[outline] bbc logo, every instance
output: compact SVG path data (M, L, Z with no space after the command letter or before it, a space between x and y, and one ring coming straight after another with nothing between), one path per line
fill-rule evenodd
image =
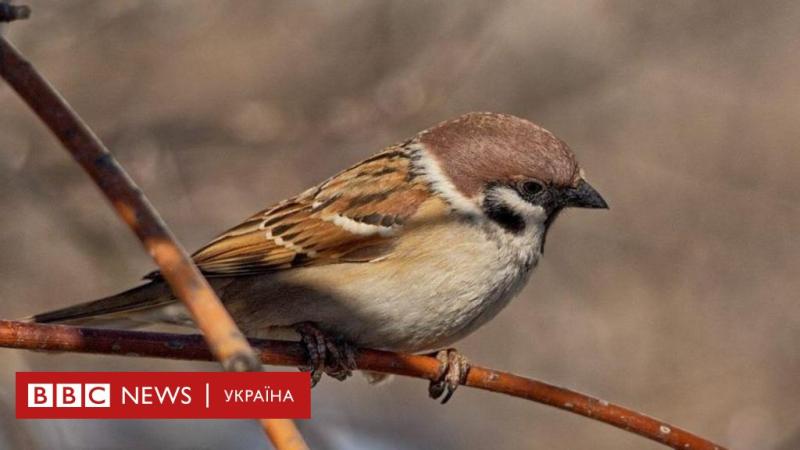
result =
M82 407L95 408L110 408L110 383L65 383L61 384L45 383L29 383L27 387L27 407L49 408L53 407L64 408L78 408Z

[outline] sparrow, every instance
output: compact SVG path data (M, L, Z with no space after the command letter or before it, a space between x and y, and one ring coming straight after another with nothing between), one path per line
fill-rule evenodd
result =
M252 337L285 337L299 334L309 353L313 382L325 373L342 380L354 370L354 348L362 347L414 353L433 352L441 363L440 376L430 384L430 396L447 400L466 377L469 362L450 346L495 317L523 287L542 256L548 232L563 208L609 208L603 197L589 184L571 149L549 131L525 119L505 114L481 112L469 113L431 127L402 143L393 145L297 195L257 213L222 234L193 254L193 258L245 334ZM191 317L156 271L145 284L113 296L32 316L29 320L42 323L63 322L75 324L130 327L162 323L193 326Z

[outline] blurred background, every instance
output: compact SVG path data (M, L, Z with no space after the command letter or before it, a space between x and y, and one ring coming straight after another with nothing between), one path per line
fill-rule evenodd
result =
M33 19L11 25L6 33L78 110L138 182L185 245L193 250L250 214L318 182L342 168L446 118L476 109L512 113L544 125L572 146L593 183L612 204L609 212L570 211L559 220L548 241L548 252L528 288L498 317L458 346L475 363L540 378L626 405L738 449L800 449L800 314L798 269L800 218L800 4L796 2L587 0L582 2L260 1L25 1L33 7ZM155 266L80 169L8 87L0 85L0 317L12 318L110 294L133 285ZM344 383L327 378L314 391L313 420L298 423L313 448L405 449L426 448L658 449L663 448L623 431L541 405L465 388L445 407L427 399L426 382L402 378L377 388L356 377ZM15 421L12 378L17 370L215 370L217 365L102 356L47 355L0 348L0 448L267 448L260 426L251 421Z

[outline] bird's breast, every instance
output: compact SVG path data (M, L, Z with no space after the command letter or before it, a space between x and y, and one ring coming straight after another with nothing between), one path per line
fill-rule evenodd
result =
M506 241L502 236L488 235L485 229L467 221L458 223L436 224L411 231L400 240L391 256L377 262L362 264L343 264L310 268L304 272L303 284L310 283L329 294L325 306L319 307L317 321L330 323L335 330L360 345L394 350L417 351L440 348L461 339L496 315L522 287L539 258L538 245L528 240L521 249L516 242Z

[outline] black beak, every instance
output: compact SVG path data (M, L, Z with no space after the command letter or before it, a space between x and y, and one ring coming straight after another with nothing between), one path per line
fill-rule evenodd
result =
M608 205L599 193L589 184L585 181L581 179L578 183L576 187L567 189L563 192L562 203L564 207L592 208L599 209L609 209Z

